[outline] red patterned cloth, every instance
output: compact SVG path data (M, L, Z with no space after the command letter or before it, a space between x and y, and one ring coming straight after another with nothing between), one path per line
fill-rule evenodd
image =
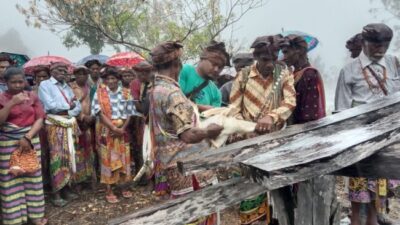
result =
M308 67L302 70L301 70L294 73L297 106L293 114L294 118L294 123L299 124L319 119L325 117L326 113L325 108L325 100L324 87L322 79L317 69L312 67Z

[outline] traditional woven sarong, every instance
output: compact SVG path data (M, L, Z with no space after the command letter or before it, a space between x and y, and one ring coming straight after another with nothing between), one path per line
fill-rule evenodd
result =
M42 179L41 169L32 174L28 174L15 177L9 174L9 163L11 155L18 145L18 141L30 130L30 127L21 128L9 123L6 123L0 129L0 190L2 219L2 224L6 225L11 224L24 224L30 219L42 219L44 216L44 197ZM31 139L37 154L39 162L41 157L39 138L37 136Z
M38 135L39 135L41 150L41 160L42 172L43 182L45 189L50 186L50 155L49 150L46 130L45 129L41 129Z
M174 127L169 113L173 114L188 122L193 122L193 126L196 126L196 119L190 102L183 94L180 90L178 84L170 78L161 75L156 77L156 81L154 89L150 96L150 116L149 123L150 129L149 134L151 146L150 158L155 160L155 186L156 194L160 195L169 194L173 198L177 198L189 193L197 190L216 181L216 177L213 172L198 173L191 176L184 176L178 172L176 165L176 160L183 157L190 152L197 152L203 149L209 149L210 145L206 142L195 144L187 144L178 138L178 129L182 129L182 127ZM201 218L189 223L192 225L210 225L215 224L216 220L215 214ZM181 106L180 110L175 111L177 106ZM144 138L144 144L146 143Z
M101 183L107 184L111 184L124 183L130 181L131 177L131 173L130 164L131 161L130 156L130 150L129 141L126 135L119 137L111 137L111 133L107 126L103 125L100 121L97 122L98 140L99 147L98 149L100 158L101 176ZM123 124L122 120L111 120L115 124Z
M250 121L256 122L261 118L267 115L272 117L274 121L274 125L272 127L272 131L279 130L287 121L296 105L296 93L293 84L293 76L287 68L277 63L273 75L265 79L261 76L254 63L251 67L242 69L233 83L230 99L231 104L230 107L235 107L240 113L235 117ZM267 217L267 225L270 219L268 202L266 193L253 198L248 199L241 202L240 212L241 224L250 224L265 216ZM241 174L237 168L234 168L232 172Z
M78 126L74 117L69 119L65 117L54 115L47 115L46 124L46 130L48 138L49 147L50 151L50 172L52 188L52 191L55 192L59 191L63 188L70 183L72 176L76 171L76 156L75 158L78 136L80 135L80 131Z
M78 145L76 151L75 155L76 161L76 172L73 176L73 182L76 183L80 183L92 178L93 173L94 171L94 160L93 137L93 133L91 128L88 129L82 132L82 133L79 137Z
M241 224L250 224L258 220L267 215L268 215L267 218L269 218L269 213L270 215L269 208L267 198L267 194L265 193L255 197L241 202L240 207L240 218ZM266 224L270 223L269 222L268 220Z
M369 203L375 200L375 205L379 213L384 213L386 206L386 202L387 198L392 196L397 193L400 187L400 180L376 179L370 179L358 177L359 178L349 178L349 200L353 202L364 203Z

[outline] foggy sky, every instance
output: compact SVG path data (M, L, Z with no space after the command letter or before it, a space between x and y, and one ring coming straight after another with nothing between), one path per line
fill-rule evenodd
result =
M235 25L234 36L243 42L245 46L249 46L256 37L261 35L281 33L282 29L287 30L297 30L309 33L315 36L320 40L320 44L310 55L311 59L320 56L325 67L323 68L326 85L328 102L331 101L332 89L336 86L333 81L338 74L338 71L348 59L348 54L344 46L346 41L353 35L361 31L362 27L367 24L373 22L380 22L385 19L389 18L388 13L381 9L376 15L369 12L370 8L383 8L379 0L271 0L262 7L254 10L242 18L240 22ZM74 62L90 54L89 49L84 46L77 48L73 48L69 50L64 47L60 38L49 31L36 29L26 26L23 15L19 14L15 7L17 2L25 6L27 1L23 0L4 0L0 8L0 17L2 22L0 28L0 37L11 29L14 29L19 32L20 38L26 47L28 52L19 52L28 54L30 57L50 54L63 56ZM15 51L15 45L5 43L0 38L0 51ZM113 54L113 48L108 48L103 51L103 54L109 55ZM393 26L398 21L390 21L389 25Z

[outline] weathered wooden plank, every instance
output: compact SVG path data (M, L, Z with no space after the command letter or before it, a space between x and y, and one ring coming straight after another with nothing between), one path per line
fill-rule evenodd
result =
M263 159L272 159L284 162L283 166L271 161L273 166L260 168L265 164L261 161L255 161L256 168L251 164L242 164L250 173L251 177L257 184L251 183L242 179L230 181L192 193L184 197L161 204L125 217L110 221L111 224L184 224L197 218L234 205L246 198L262 193L267 189L271 190L291 184L310 179L319 175L328 174L349 166L372 155L382 149L392 145L400 140L400 112L399 95L395 98L390 98L386 101L367 105L361 109L367 114L363 115L357 113L359 109L349 114L345 112L334 115L333 118L327 118L309 127L309 125L300 126L301 131L297 130L298 126L279 133L257 138L237 145L233 148L225 148L224 152L220 155L220 149L212 153L206 153L204 158L196 159L202 161L199 167L193 167L189 172L220 166L215 164L222 161L217 156L228 155L222 166L230 165L230 163L251 162L251 157L261 153L267 155ZM309 143L307 139L318 137L320 141L330 137L332 143L323 145L313 142ZM303 144L308 145L302 152L306 151L308 155L297 154L293 156L297 147L302 148ZM385 158L399 153L390 153L397 148L388 148ZM323 150L321 154L312 154L313 146ZM214 161L204 166L204 160L214 160ZM357 135L353 138L348 139L349 134ZM186 161L181 165L185 170ZM291 145L289 152L286 145ZM254 143L258 139L261 143ZM242 149L235 149L241 145ZM287 160L290 156L293 160ZM382 110L377 108L383 106ZM305 133L298 133L305 130ZM362 162L367 162L371 158Z
M240 178L227 181L214 186L208 187L202 190L177 199L168 201L126 216L109 221L109 225L124 224L128 225L133 224L152 224L156 225L161 224L183 224L196 218L209 214L218 210L222 210L239 203L242 200L264 192L268 189L258 184L251 183L244 178ZM290 168L287 170L277 171L283 174L278 174L270 173L271 182L276 182L280 185L267 185L270 187L279 187L305 180L323 174L327 174L339 168L346 167L346 171L344 170L336 172L337 174L348 175L347 169L352 169L348 165L361 158L368 157L359 163L358 171L369 171L361 166L365 164L370 165L371 161L380 170L377 174L382 174L388 170L384 168L394 168L390 174L398 174L394 178L400 179L399 166L400 144L396 143L400 138L400 131L395 130L389 136L378 141L377 139L373 142L368 142L354 147L345 152L325 161L313 162L303 167ZM387 167L387 160L389 160L391 165L398 165L391 167ZM259 182L257 175L253 173L253 179ZM381 152L377 152L374 156L373 154L378 149L385 149ZM365 151L365 149L374 149L371 151ZM248 172L260 171L255 169Z
M381 150L377 153L359 162L348 167L341 169L333 174L338 175L353 177L383 178L394 179L400 179L400 143L395 143Z
M114 219L108 222L109 225L115 225L119 224L128 225L182 225L201 217L238 204L243 199L249 198L261 193L265 192L265 188L259 185L250 182L244 178L237 178L212 186L208 187L202 190L191 193L183 197L160 204L120 218Z
M349 148L345 151L341 153L325 159L315 161L310 163L275 171L265 171L259 168L245 165L249 170L253 180L271 190L274 189L286 186L286 185L296 183L307 180L320 175L330 174L336 171L354 164L366 158L371 156L380 150L400 141L400 129L390 132L375 138L374 139ZM382 170L386 170L383 166ZM395 171L390 172L395 174Z
M380 101L356 107L322 119L301 125L291 126L285 130L266 135L232 144L216 150L215 151L201 152L188 159L182 159L178 164L180 171L185 174L189 174L204 170L213 169L217 167L226 167L240 162L283 145L294 140L298 139L302 140L307 138L311 138L312 135L326 134L335 133L341 131L345 131L357 127L367 125L382 118L397 112L400 108L400 93Z
M315 130L307 133L299 138L292 139L284 144L274 148L267 152L242 161L242 163L258 168L264 171L273 171L308 163L317 160L323 160L324 158L336 155L352 147L368 141L373 141L377 138L381 137L385 137L395 130L400 128L400 111L389 115L372 120L367 124L338 131L334 133L330 133L320 130ZM359 161L355 161L351 164L358 162Z

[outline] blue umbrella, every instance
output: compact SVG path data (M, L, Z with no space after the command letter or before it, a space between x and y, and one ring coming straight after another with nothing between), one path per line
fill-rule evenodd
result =
M90 55L80 60L75 64L79 65L83 65L87 62L91 60L97 60L101 63L104 64L109 57L105 55Z
M315 37L303 32L299 31L286 31L282 33L280 33L284 36L291 35L295 35L302 36L304 38L308 45L308 52L314 49L319 44L319 40Z

